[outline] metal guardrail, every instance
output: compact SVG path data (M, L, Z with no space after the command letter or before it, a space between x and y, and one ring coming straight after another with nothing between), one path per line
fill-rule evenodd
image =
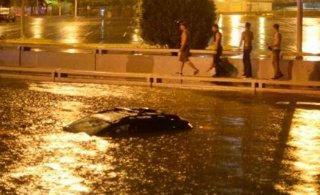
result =
M181 76L161 75L137 73L120 73L102 72L90 71L68 70L58 69L52 70L48 69L30 68L4 67L0 67L0 78L10 78L39 80L43 81L64 82L98 83L129 85L138 85L154 87L180 88L184 89L207 90L239 91L245 91L254 93L259 92L293 93L296 94L311 94L320 95L320 82L304 82L282 81L265 80L255 79L223 78L201 77Z
M55 81L56 74L56 70L51 69L31 68L11 67L6 67L0 66L0 78L8 78L27 79L39 80L44 81L42 80L49 81Z

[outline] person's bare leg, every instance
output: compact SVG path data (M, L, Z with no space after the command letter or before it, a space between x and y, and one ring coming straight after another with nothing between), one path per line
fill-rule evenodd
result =
M212 69L216 67L215 61L216 63L216 58L214 55L212 64L206 72L210 72Z
M196 75L199 73L199 69L195 67L195 65L190 61L185 62L191 67L194 71L193 75L195 76Z
M199 69L195 67L195 66L191 61L187 61L189 62L186 62L190 67L194 69L194 71L199 71Z
M180 70L179 74L182 75L183 75L184 64L186 63L182 62L181 61Z
M209 72L216 67L215 65L211 65L207 71L208 72Z

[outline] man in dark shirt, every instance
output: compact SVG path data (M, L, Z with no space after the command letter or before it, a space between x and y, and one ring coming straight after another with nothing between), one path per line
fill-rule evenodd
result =
M222 42L222 35L219 31L219 26L216 24L214 24L212 28L213 34L213 44L215 51L214 55L213 56L213 62L211 68L210 66L207 72L208 72L214 68L215 68L216 72L213 76L216 77L222 76L222 67L220 59L221 56L223 51Z

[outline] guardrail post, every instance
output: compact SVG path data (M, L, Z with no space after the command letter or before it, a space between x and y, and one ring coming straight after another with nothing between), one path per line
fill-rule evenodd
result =
M57 70L57 73L58 79L61 79L61 74L60 70Z
M94 53L93 51L94 55L94 69L96 72L97 68L97 49L95 49Z
M148 80L149 83L150 81L150 87L153 87L154 79L153 77L149 77Z
M258 85L257 81L253 81L251 84L252 90L253 88L253 93L256 94L257 90L258 86L259 88L259 83Z
M108 54L109 51L106 49L96 49L96 54Z
M31 51L31 47L22 47L23 49L23 51Z
M260 81L259 84L259 88L262 88L260 89L265 88L265 84L264 83Z
M22 64L22 47L20 46L18 46L19 54L19 65L21 68Z
M54 69L51 73L53 83L54 81L55 83L56 72Z

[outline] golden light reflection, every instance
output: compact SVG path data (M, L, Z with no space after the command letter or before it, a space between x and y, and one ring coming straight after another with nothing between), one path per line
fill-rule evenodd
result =
M80 102L74 101L62 101L55 107L59 108L57 110L53 110L54 116L57 121L59 121L60 124L57 125L64 126L65 126L69 124L78 119L81 113L81 110L85 109L87 106ZM66 160L68 160L67 158Z
M139 35L139 29L135 29L133 34L132 37L132 42L137 42L141 41L141 37Z
M241 29L239 28L240 26L240 22L241 16L239 15L232 15L231 18L231 38L229 44L230 45L236 47L238 47L240 42L241 36Z
M65 51L63 52L70 53L79 53L79 50L77 49L66 49L62 51Z
M2 26L1 24L0 29L0 36L4 36L4 35L7 30L6 26Z
M265 22L266 18L264 17L259 17L259 49L263 50L263 48L264 50L266 45L266 41Z
M223 25L224 21L222 20L224 20L223 15L220 14L218 20L218 24L220 28L220 31L223 35Z
M320 26L312 25L304 26L305 30L303 38L304 39L303 46L303 51L308 53L312 53L315 54L320 53Z
M44 23L44 18L34 18L33 22L31 24L31 30L33 35L33 39L34 38L38 39L43 38L43 30L44 26L43 21Z
M61 34L65 37L61 40L65 43L78 43L80 42L79 38L79 34L78 34L80 30L79 25L77 24L73 24L69 25L64 25L61 30L62 32Z
M38 136L21 141L29 145L29 147L24 151L26 158L17 164L16 168L12 169L9 173L4 176L7 183L13 182L22 181L15 189L18 194L24 194L27 192L31 192L34 194L77 194L88 193L92 190L93 182L90 177L100 175L102 178L106 172L114 175L114 167L110 164L112 157L106 155L106 153L110 148L118 146L109 143L109 141L95 137L91 137L85 134L50 134L52 135ZM105 159L110 157L110 161L106 161L102 164L97 162L102 162L101 158Z
M121 97L126 96L124 97L128 98L132 97L132 94L127 92L126 90L120 87L116 90L112 89L111 90L112 86L108 85L84 84L71 84L73 85L66 84L48 83L45 82L41 83L33 83L29 85L29 90L44 92L46 92L59 95L80 96L93 97L108 96L115 97Z
M319 151L320 145L320 110L296 109L292 123L288 145L295 149L292 153L293 157L295 160L293 164L293 172L297 173L299 174L295 174L298 178L299 181L292 186L285 186L280 184L276 186L277 189L290 194L311 194L318 195L318 178L317 178L320 173L320 155Z

